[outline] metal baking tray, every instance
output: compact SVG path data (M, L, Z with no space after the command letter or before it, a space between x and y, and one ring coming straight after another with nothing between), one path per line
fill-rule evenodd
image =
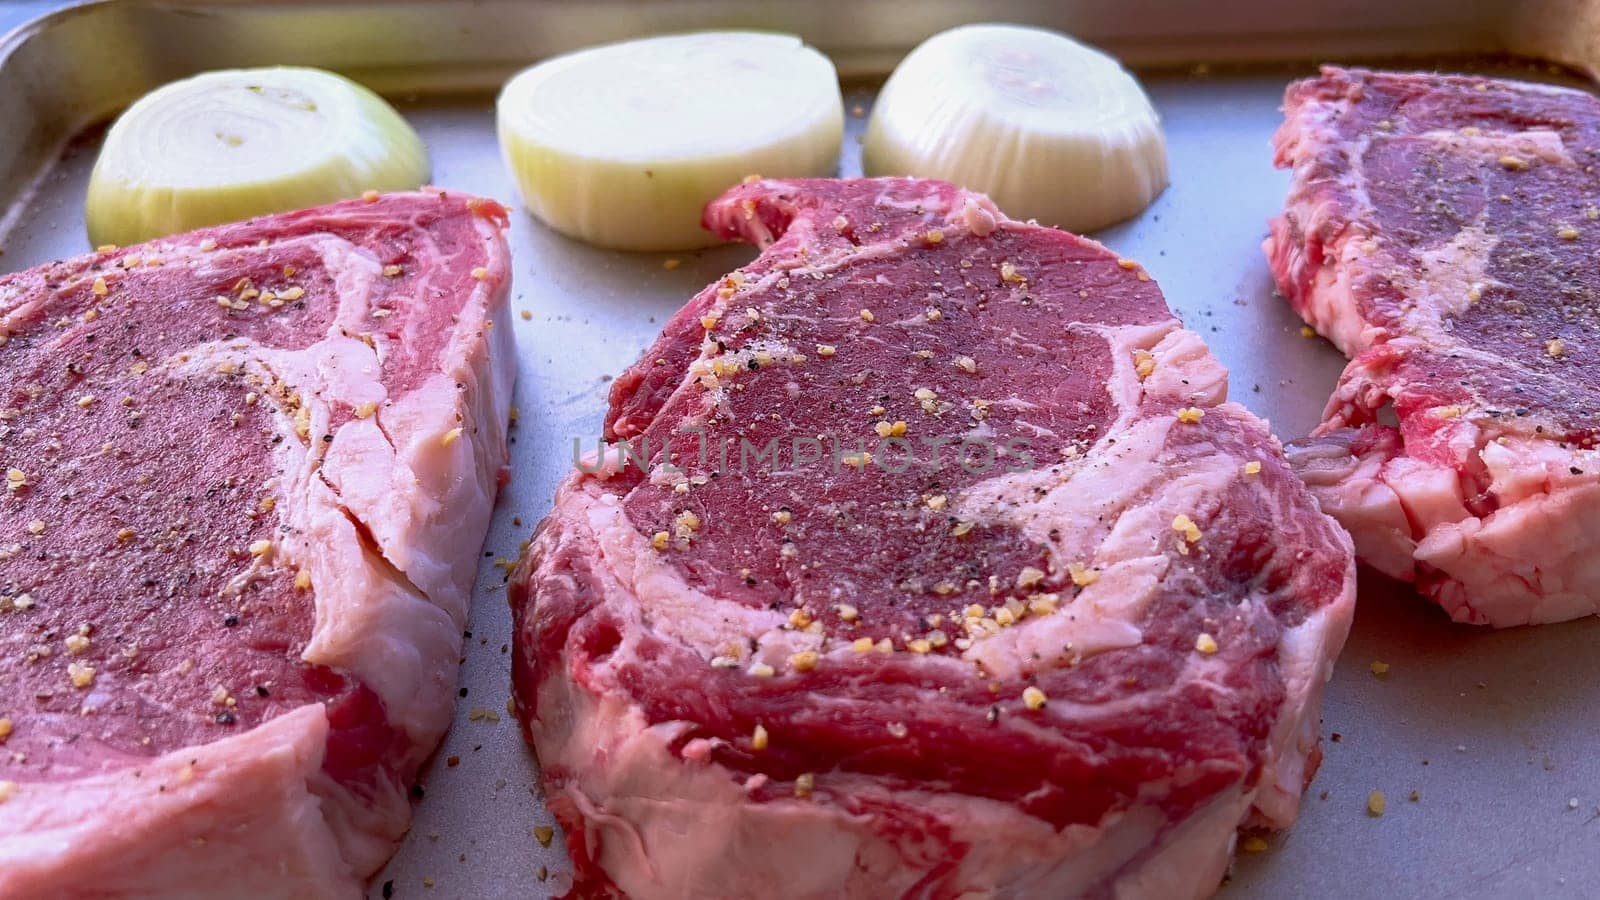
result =
M510 72L548 54L627 36L706 27L757 27L794 31L833 56L847 79L848 134L840 174L859 173L858 138L878 80L921 38L964 21L995 20L1046 24L1102 46L1138 70L1163 116L1170 145L1172 186L1139 219L1094 235L1155 274L1175 311L1207 340L1232 373L1232 394L1291 440L1312 428L1345 360L1326 343L1301 337L1299 321L1273 292L1259 244L1287 186L1268 151L1285 82L1312 71L1314 62L1408 57L1389 64L1578 83L1579 75L1548 60L1591 71L1600 54L1600 4L1591 0L1467 0L1190 3L1170 0L981 3L977 0L784 2L573 0L185 3L107 0L52 11L0 39L0 270L15 270L87 250L81 202L101 122L145 91L173 78L215 67L293 63L338 69L392 96L432 149L437 184L514 201L494 138L492 93ZM1324 761L1294 828L1238 859L1224 897L1600 897L1600 682L1600 620L1495 632L1453 625L1400 587L1364 572L1357 621L1325 700ZM559 834L542 846L550 820L539 799L534 765L507 710L510 630L502 568L548 507L556 482L571 465L574 439L597 436L610 378L634 360L676 308L705 283L754 255L743 247L684 254L631 255L597 250L563 239L518 213L511 228L519 370L513 480L499 502L482 563L460 678L464 691L452 731L426 772L411 836L371 889L372 897L517 898L560 895L568 870ZM0 25L51 6L37 2L0 7ZM1372 789L1389 798L1382 818L1365 810Z

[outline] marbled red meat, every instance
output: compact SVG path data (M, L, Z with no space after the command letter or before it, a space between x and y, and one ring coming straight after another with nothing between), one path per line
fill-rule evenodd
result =
M1596 446L1600 372L1590 374L1587 359L1600 348L1595 286L1600 283L1600 100L1583 91L1485 78L1332 69L1289 87L1285 122L1275 140L1278 164L1294 171L1284 215L1274 221L1266 249L1281 291L1304 317L1352 358L1329 404L1322 427L1290 454L1324 505L1350 529L1365 562L1411 582L1458 620L1502 626L1563 620L1600 611L1600 569L1592 563L1600 518L1600 466Z
M446 726L468 592L501 465L511 357L493 323L506 331L504 213L495 203L436 191L353 202L239 223L0 276L0 461L8 473L0 547L0 890L5 897L174 894L213 888L219 870L240 893L348 895L386 859L408 822L408 783ZM439 446L445 432L462 428L458 449ZM402 496L417 512L397 511L383 496Z
M1195 334L1180 329L1146 272L1091 241L1006 218L984 197L932 180L761 181L734 189L706 210L708 228L762 246L760 258L695 296L612 390L605 449L565 482L512 580L518 703L578 870L577 894L726 897L1207 895L1216 888L1242 821L1287 826L1315 764L1320 690L1348 626L1354 582L1347 537L1315 508L1261 421L1225 399L1226 375ZM795 442L822 444L822 460L796 462ZM776 440L778 463L738 456Z

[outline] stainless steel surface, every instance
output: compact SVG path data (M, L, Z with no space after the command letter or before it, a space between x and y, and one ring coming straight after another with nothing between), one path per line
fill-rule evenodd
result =
M512 201L494 141L490 87L508 70L545 53L626 34L724 23L796 29L860 73L880 72L921 36L959 21L983 18L1043 21L1098 41L1138 63L1207 60L1211 70L1147 70L1143 76L1166 122L1173 184L1140 219L1096 235L1118 252L1146 263L1185 322L1205 336L1232 374L1233 396L1272 421L1279 436L1296 437L1313 426L1344 360L1324 342L1300 337L1298 321L1272 292L1258 242L1282 199L1287 177L1271 168L1268 146L1283 85L1310 64L1231 69L1234 60L1363 57L1390 52L1480 51L1527 45L1511 22L1528 4L1335 2L1314 6L1162 2L979 5L975 3L607 3L213 3L196 10L169 4L110 2L60 13L0 43L0 216L0 271L86 251L80 203L95 144L92 134L56 151L80 127L163 80L206 67L293 61L349 71L395 94L433 153L437 183ZM1243 853L1224 895L1239 897L1600 897L1600 760L1590 746L1600 727L1600 621L1495 633L1452 625L1400 589L1365 574L1356 627L1328 690L1323 768L1307 794L1300 822L1261 852ZM597 435L609 377L633 361L670 314L701 285L752 255L740 247L679 255L681 268L663 268L670 255L629 255L596 250L560 238L520 213L513 216L514 293L520 351L513 480L495 515L475 600L455 727L427 772L412 835L371 891L402 897L539 897L557 893L566 869L559 836L542 848L533 829L551 822L538 801L534 767L506 710L510 634L499 561L512 559L571 462L573 439ZM857 173L860 116L851 116L841 173ZM1366 814L1368 792L1386 793L1389 810L1379 819ZM846 108L870 105L870 87L853 87ZM1519 77L1557 78L1545 69L1503 69ZM1379 659L1392 667L1384 678L1369 671ZM1539 9L1584 6L1553 0Z

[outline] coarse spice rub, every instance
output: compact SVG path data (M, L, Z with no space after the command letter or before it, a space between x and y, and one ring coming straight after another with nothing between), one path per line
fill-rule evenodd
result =
M358 199L98 253L0 277L0 456L6 475L0 536L0 894L9 898L201 894L223 885L244 896L360 896L363 879L384 863L409 823L409 782L448 724L470 583L502 470L511 379L504 211L494 202L436 190Z
M1600 174L1600 99L1579 90L1474 77L1325 68L1319 77L1289 86L1284 122L1275 139L1276 162L1292 171L1289 197L1264 246L1280 289L1305 319L1352 358L1315 433L1291 449L1291 458L1325 508L1349 528L1365 563L1410 582L1458 621L1501 626L1560 621L1600 611L1600 450L1596 449L1600 378L1592 357L1600 347Z
M1206 896L1217 888L1241 822L1286 827L1317 761L1320 691L1348 628L1355 579L1347 536L1306 495L1262 421L1225 399L1226 375L1196 335L1180 328L1144 269L1089 240L1008 219L985 197L925 179L748 182L707 207L707 227L764 248L755 261L696 295L613 387L605 437L668 446L675 468L642 469L613 448L568 477L512 578L516 699L578 872L574 895L852 897L915 896ZM857 464L715 469L698 457L699 442L827 435L879 440ZM904 469L888 464L895 438L983 439L992 449L1026 445L990 470L920 457Z

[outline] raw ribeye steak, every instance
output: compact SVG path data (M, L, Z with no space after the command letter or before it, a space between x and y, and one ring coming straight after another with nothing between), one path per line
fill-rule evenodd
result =
M70 260L0 277L0 460L7 472L0 537L0 897L170 896L351 897L388 857L408 825L410 782L448 725L470 588L506 454L505 431L512 376L504 209L493 202L432 190L288 213Z
M1217 887L1241 823L1287 826L1318 758L1319 697L1353 610L1353 560L1347 537L1294 478L1264 423L1225 399L1226 374L1196 335L1181 328L1144 270L1089 240L1005 218L987 198L932 180L759 181L734 189L707 208L707 227L764 248L757 260L696 295L613 389L603 449L565 481L513 578L516 698L577 870L578 893L662 897L1202 897Z
M1600 459L1596 449L1600 370L1588 364L1600 348L1600 173L1600 100L1582 91L1481 78L1326 69L1320 77L1290 86L1285 103L1286 120L1276 137L1277 163L1294 171L1284 214L1273 222L1265 248L1280 289L1304 318L1352 358L1316 432L1291 450L1291 459L1326 509L1350 529L1363 562L1415 585L1459 621L1503 626L1559 621L1600 611Z

